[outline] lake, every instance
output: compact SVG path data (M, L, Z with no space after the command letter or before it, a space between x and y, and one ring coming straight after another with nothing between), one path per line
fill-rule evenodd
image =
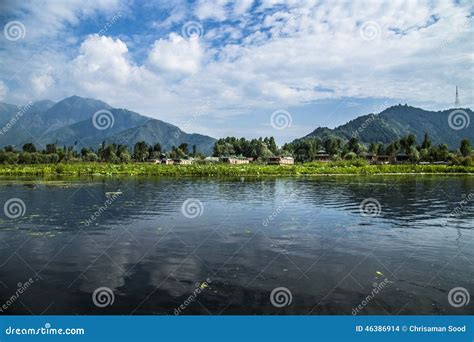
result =
M325 176L309 178L142 178L134 177L56 178L47 180L39 178L1 178L0 183L0 200L4 208L0 223L0 302L2 314L205 314L311 314L315 315L392 314L474 314L474 299L468 300L466 294L474 295L474 176L405 176ZM453 299L450 291L457 288L465 289Z

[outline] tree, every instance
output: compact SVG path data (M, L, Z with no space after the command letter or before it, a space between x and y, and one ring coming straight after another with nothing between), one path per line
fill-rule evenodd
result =
M47 143L45 152L48 154L50 154L57 153L57 149L56 144L48 144Z
M418 150L415 146L411 146L408 155L411 162L417 162L420 158L420 154Z
M144 161L148 158L149 153L148 152L148 146L146 142L142 141L138 142L134 145L134 151L133 155L135 160L143 162Z
M162 149L161 144L157 142L153 147L153 151L156 152L161 153Z
M422 143L421 147L422 149L426 149L429 150L431 148L432 144L430 139L428 135L428 133L425 133L423 142Z
M369 148L369 152L373 155L377 155L379 148L379 144L375 143L371 143Z
M349 152L353 152L357 154L360 152L360 146L359 141L357 138L353 137L348 141L347 145L347 149L348 147Z
M188 145L187 143L183 143L179 145L178 148L180 150L185 154L183 155L188 155L189 153L188 149Z
M33 153L36 152L36 148L34 144L32 143L27 143L23 145L22 150L25 152Z
M469 140L467 139L463 139L461 142L460 147L460 151L462 155L462 156L466 157L470 155L472 151L472 148Z

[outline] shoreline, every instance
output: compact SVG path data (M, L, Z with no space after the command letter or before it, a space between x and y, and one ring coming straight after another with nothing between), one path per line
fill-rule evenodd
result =
M385 176L416 175L437 175L470 176L474 175L474 166L438 165L417 165L413 164L385 165L353 165L349 163L314 163L291 165L269 165L247 164L238 165L218 164L192 165L158 165L146 163L114 164L102 163L72 163L68 164L36 164L14 165L0 165L0 176L161 176L178 176L210 178L217 177L303 177L326 176L364 176L381 175Z

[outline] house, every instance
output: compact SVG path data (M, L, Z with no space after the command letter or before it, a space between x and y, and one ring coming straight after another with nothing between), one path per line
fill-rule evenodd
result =
M175 163L174 162L172 159L167 158L163 158L162 160L161 158L161 164L167 165L171 165Z
M217 157L213 157L209 156L207 157L203 160L207 163L214 163L219 162L219 158Z
M269 165L293 165L294 163L294 158L290 157L269 157L267 163Z
M395 159L395 163L399 164L408 163L410 159L409 155L408 155L404 153L400 153L396 155Z
M246 158L242 157L221 157L220 160L221 162L231 164L248 164L249 162L250 161Z
M331 161L331 157L330 156L326 151L327 150L322 149L318 151L314 158L314 161L327 162Z
M362 153L361 156L366 160L371 163L375 163L377 160L377 156L375 154L369 153Z
M389 164L392 160L393 162L393 157L392 157L388 155L379 155L375 156L375 163L378 164Z
M193 164L194 160L195 159L190 158L188 159L173 159L173 164L176 165L189 165Z

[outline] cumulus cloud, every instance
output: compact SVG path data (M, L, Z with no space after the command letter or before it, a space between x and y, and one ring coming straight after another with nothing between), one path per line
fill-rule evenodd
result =
M437 109L451 104L454 85L460 85L464 105L472 105L474 93L471 77L473 69L472 7L469 3L444 1L436 2L395 1L365 3L358 2L280 1L259 1L242 0L237 2L221 1L199 1L184 11L182 4L171 8L162 21L149 24L161 34L138 49L146 51L140 59L132 57L137 47L132 43L141 33L122 32L127 39L101 35L68 36L81 42L79 46L54 39L41 40L49 49L32 59L28 47L10 42L0 56L5 63L0 69L8 74L13 70L22 69L30 81L29 89L23 82L4 84L25 98L42 95L54 98L75 94L99 98L118 106L125 107L178 124L205 101L209 100L209 116L222 117L259 111L266 114L276 109L301 106L321 100L344 98L384 98L403 99L412 104L429 104ZM80 19L119 6L116 2L102 0L81 8L76 2L64 3L44 13L33 10L27 22L51 20L50 27L59 35L69 25L80 26ZM188 20L200 20L204 28L204 36L187 38L180 35L182 25ZM20 96L11 95L11 100L19 100ZM38 32L46 37L51 37L50 33ZM142 37L150 37L148 30Z
M149 54L149 63L152 67L164 72L193 74L199 71L201 62L203 55L202 49L199 40L199 36L193 36L187 39L175 33L171 33L167 39L161 39L155 42Z

